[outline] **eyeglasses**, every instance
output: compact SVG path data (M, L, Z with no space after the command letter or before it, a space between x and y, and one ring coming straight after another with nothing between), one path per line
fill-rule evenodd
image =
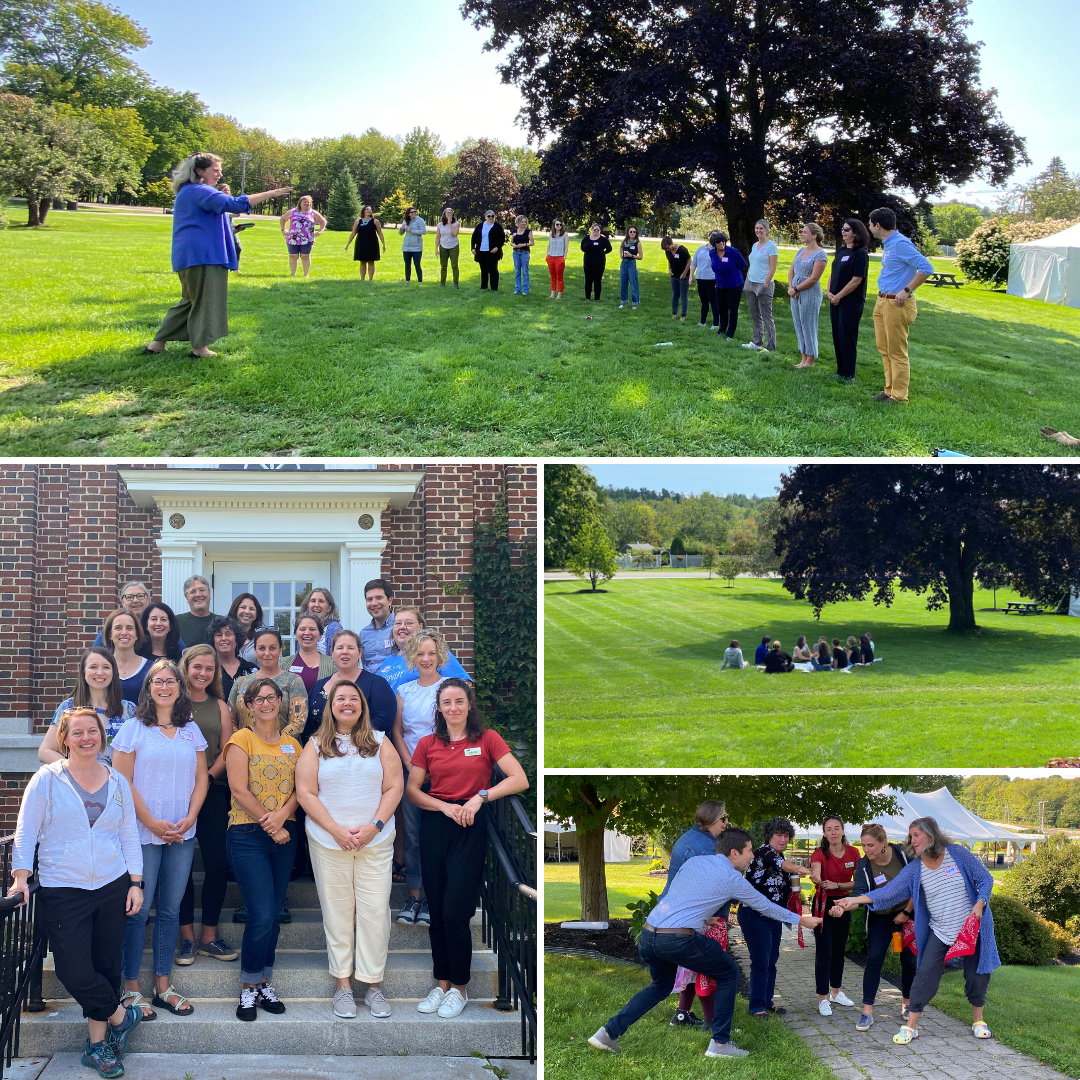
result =
M130 592L124 594L120 599L123 600L149 599L149 595L144 592Z
M275 695L264 695L253 699L253 705L265 705L275 703L279 700Z
M153 688L164 689L172 688L178 685L177 681L174 679L164 679L156 678L150 681Z

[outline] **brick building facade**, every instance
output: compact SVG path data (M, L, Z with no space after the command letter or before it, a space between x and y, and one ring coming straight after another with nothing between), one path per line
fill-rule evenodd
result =
M419 606L469 671L473 660L472 601L468 592L452 590L470 571L474 522L488 520L505 491L512 540L537 537L537 467L529 464L414 464L197 467L178 462L170 465L0 464L3 481L0 544L0 828L11 828L22 788L35 765L36 746L58 703L69 694L79 657L115 605L119 586L131 579L145 580L153 596L184 612L182 580L195 571L215 580L213 610L223 613L244 577L284 578L284 584L310 581L333 589L346 626L357 629L369 619L363 608L362 582L381 575L393 582L397 603Z

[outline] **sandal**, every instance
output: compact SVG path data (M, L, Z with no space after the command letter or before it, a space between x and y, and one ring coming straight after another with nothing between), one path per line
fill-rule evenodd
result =
M147 1022L157 1019L157 1014L153 1009L149 1003L143 1000L144 996L138 991L127 991L120 996L120 1004L125 1007L129 1004L139 1009L142 1013L142 1021Z
M406 865L394 860L392 872L392 881L396 883L405 883L407 879L406 876Z
M163 993L155 992L152 1002L154 1006L163 1008L179 1016L186 1016L193 1013L194 1009L186 997L180 995L171 984ZM178 1001L176 1005L171 1004L167 999L171 996L177 997Z
M913 1029L907 1026L903 1026L897 1034L893 1036L892 1041L897 1044L905 1045L919 1037L919 1033L917 1029Z
M987 1039L992 1038L992 1033L985 1022L980 1021L972 1025L972 1029L974 1036L978 1039Z

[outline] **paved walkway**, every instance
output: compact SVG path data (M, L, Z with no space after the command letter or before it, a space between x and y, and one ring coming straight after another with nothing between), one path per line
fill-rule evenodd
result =
M820 1016L814 981L814 945L811 931L804 931L805 949L800 949L794 933L785 928L778 964L776 1002L789 1009L783 1020L798 1033L839 1080L981 1080L1067 1080L1063 1074L994 1040L975 1040L969 1025L929 1006L919 1021L920 1038L905 1046L894 1044L891 1038L901 1027L901 990L882 980L874 1010L875 1024L864 1034L854 1028L861 1008L862 968L850 961L846 965L844 990L857 1004L851 1008L834 1007L832 1017ZM749 975L749 957L739 930L733 927L731 953ZM987 1020L993 1030L993 1015Z

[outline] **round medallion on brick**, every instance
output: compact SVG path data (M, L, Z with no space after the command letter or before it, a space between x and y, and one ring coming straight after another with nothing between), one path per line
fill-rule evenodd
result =
M179 513L173 513L169 519L169 523L172 528L178 530L183 528L186 523L185 517Z
M368 514L362 514L358 519L358 524L362 530L370 530L374 524L374 519L372 515Z

